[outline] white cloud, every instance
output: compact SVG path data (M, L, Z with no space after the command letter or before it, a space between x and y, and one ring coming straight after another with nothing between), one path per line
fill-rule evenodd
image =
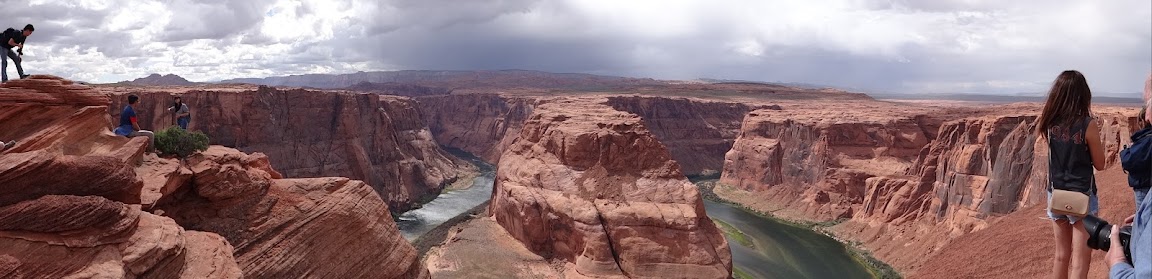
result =
M0 18L17 27L29 22L39 25L37 33L30 40L25 65L29 72L47 73L96 82L111 82L143 76L153 72L178 74L193 80L207 81L239 77L403 69L483 69L516 68L685 79L702 77L803 82L885 91L1000 92L1041 91L1063 69L1079 69L1087 75L1096 92L1137 92L1152 65L1152 3L1146 0L1087 1L1061 0L982 1L846 0L783 1L727 0L708 1L666 0L607 1L603 0L532 1L528 0L425 1L313 0L211 1L93 0L61 1L34 0L21 3L4 3Z

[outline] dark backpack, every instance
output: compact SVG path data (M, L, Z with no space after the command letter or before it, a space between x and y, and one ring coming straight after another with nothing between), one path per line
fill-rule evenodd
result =
M8 46L7 44L9 39L11 39L10 36L13 32L18 32L13 28L8 28L2 33L0 33L0 39L2 39L4 46Z
M1129 186L1138 189L1146 189L1152 186L1152 126L1135 132L1131 137L1131 146L1125 147L1120 153L1122 167L1128 175L1128 180Z

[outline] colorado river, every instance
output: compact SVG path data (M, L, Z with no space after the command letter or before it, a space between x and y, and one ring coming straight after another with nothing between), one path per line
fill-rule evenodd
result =
M735 240L729 235L725 235L731 248L735 272L753 278L872 278L866 268L854 260L843 244L816 232L791 226L758 216L736 207L705 200L705 208L712 219L729 225L729 231L733 229L748 237L741 241ZM476 165L481 172L469 189L446 192L420 208L401 214L397 223L403 236L410 242L449 220L490 199L495 174L492 166L473 156L462 152L449 150L449 152Z
M397 222L400 231L407 240L411 241L458 215L462 214L474 207L489 200L491 196L494 183L494 170L493 166L474 156L465 152L445 148L448 152L477 166L480 173L474 180L472 186L466 189L446 192L441 194L434 200L417 209L406 212L400 215Z
M705 208L710 218L729 224L747 236L745 243L751 243L750 248L726 234L732 253L734 269L754 278L872 278L866 267L854 260L850 253L843 244L831 238L813 231L788 225L750 213L742 209L728 205L705 200Z

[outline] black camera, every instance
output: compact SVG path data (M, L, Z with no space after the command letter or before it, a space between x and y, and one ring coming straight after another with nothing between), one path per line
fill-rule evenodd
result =
M1110 238L1112 227L1108 222L1095 216L1087 215L1083 219L1086 230L1089 236L1087 244L1090 248L1099 250L1108 251L1111 246L1111 240ZM1120 227L1119 238L1124 254L1128 263L1131 264L1132 258L1130 244L1132 226L1129 225Z

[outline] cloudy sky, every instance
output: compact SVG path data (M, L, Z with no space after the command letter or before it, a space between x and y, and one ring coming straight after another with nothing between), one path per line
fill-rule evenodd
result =
M878 92L949 92L1004 93L1045 91L1059 71L1073 68L1083 72L1096 93L1138 93L1152 68L1152 0L1085 1L1081 0L725 0L693 1L661 0L421 0L399 1L343 0L0 0L0 24L18 28L32 22L38 29L28 41L24 67L31 73L46 73L89 82L113 82L145 76L150 73L174 73L195 81L296 74L415 69L450 70L493 69L523 69L675 79L711 78L811 83Z

